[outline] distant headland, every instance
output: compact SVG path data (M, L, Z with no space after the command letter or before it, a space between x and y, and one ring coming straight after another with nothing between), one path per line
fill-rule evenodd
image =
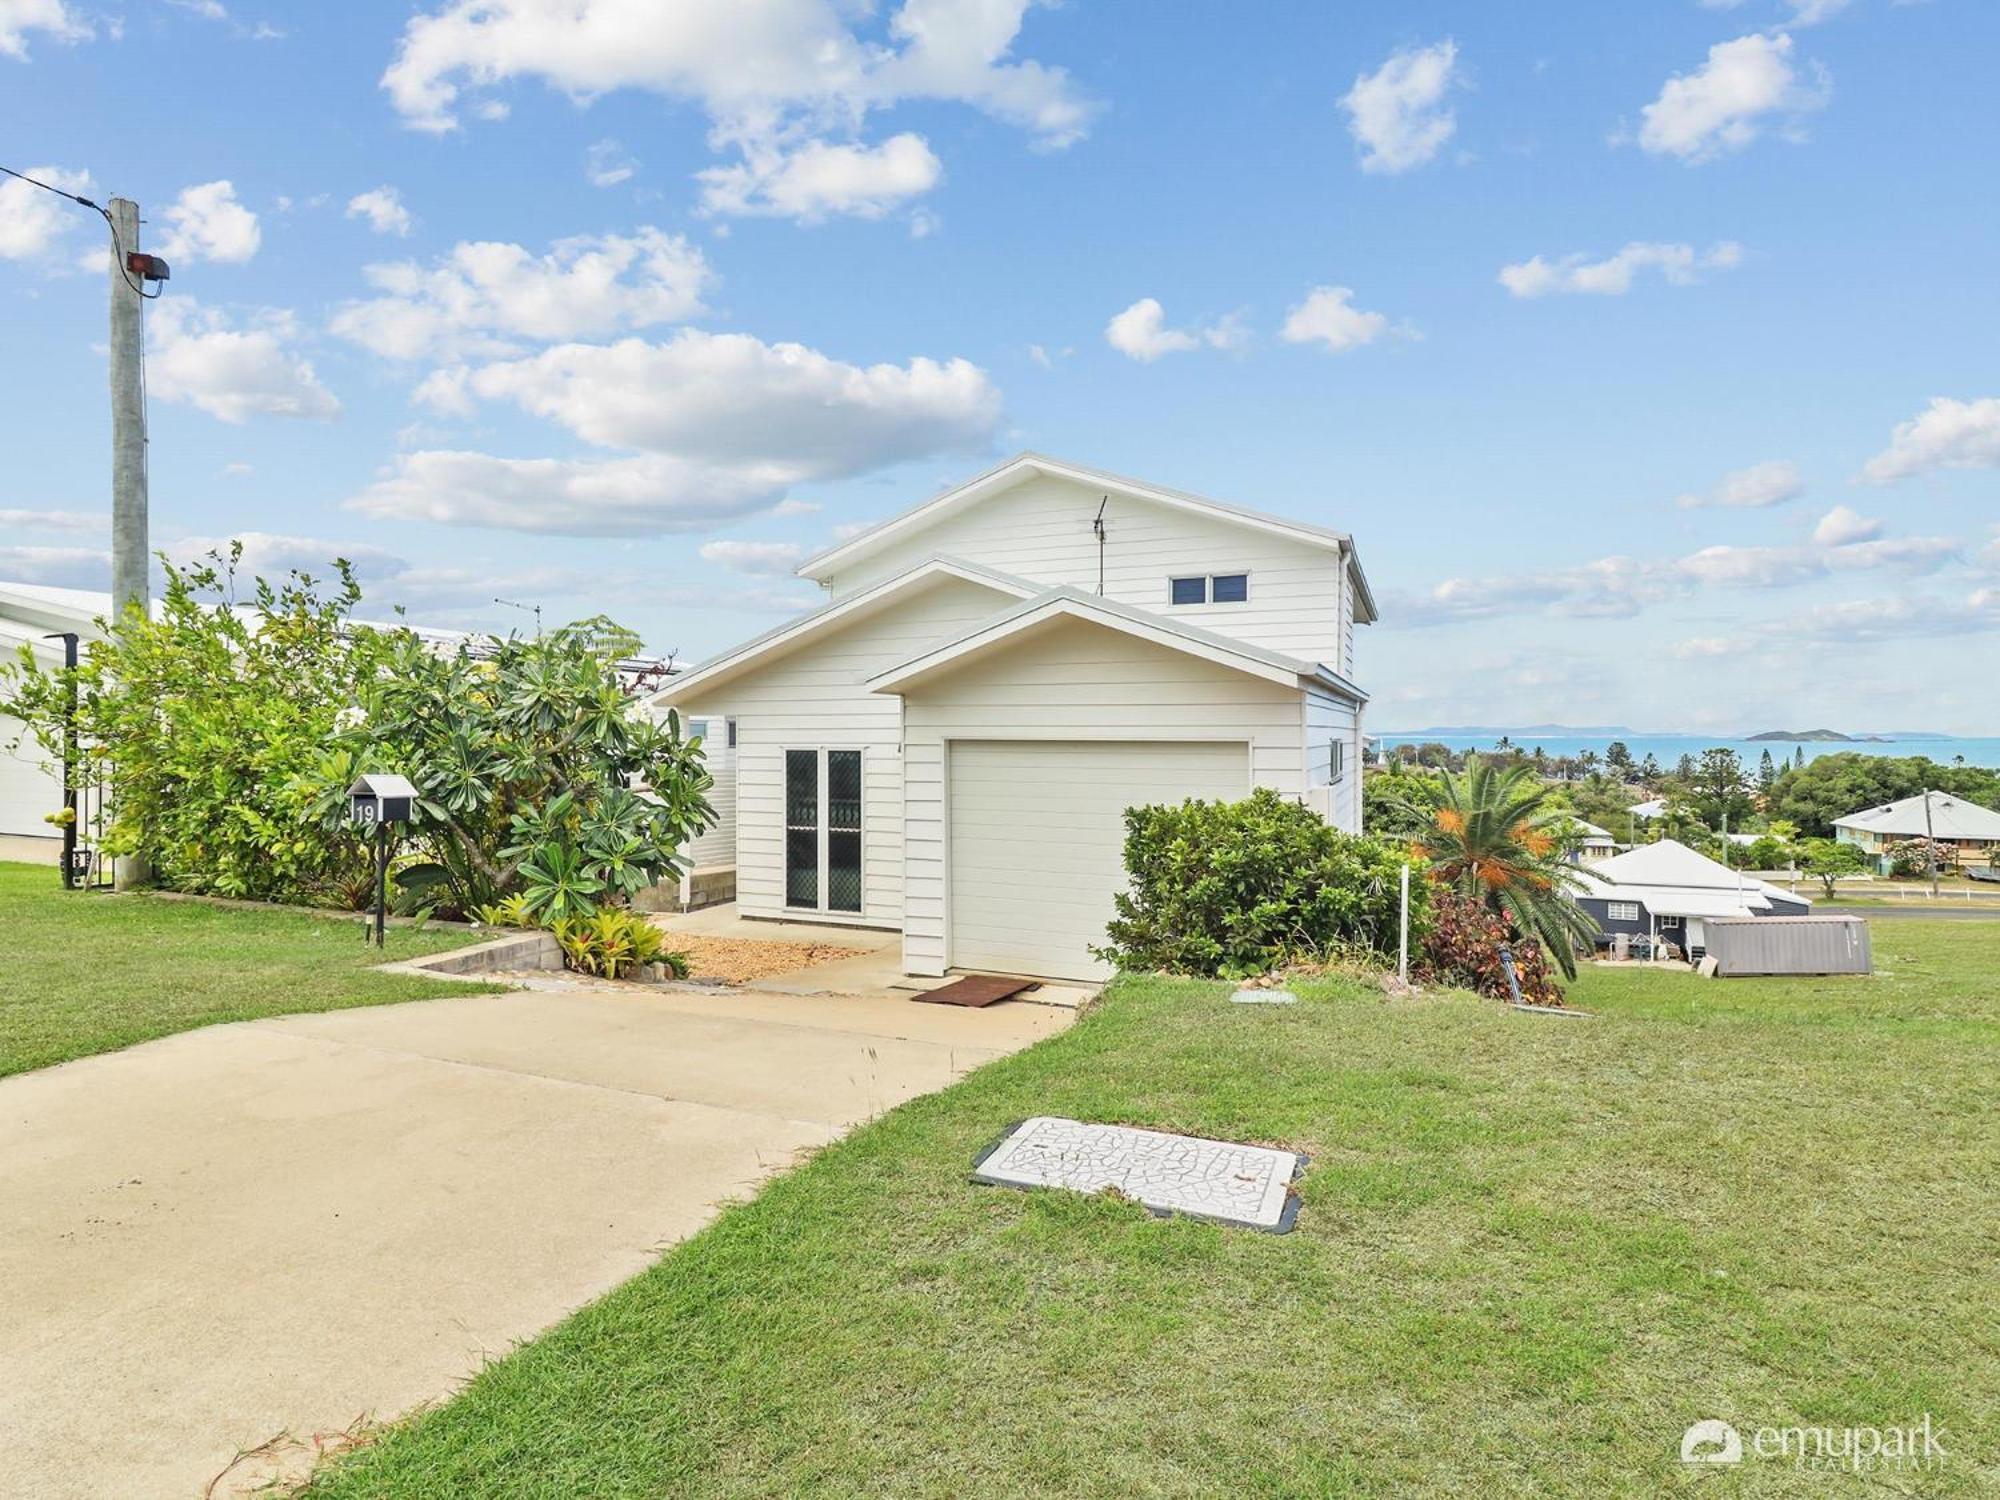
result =
M1750 742L1793 742L1890 743L1890 737L1876 734L1852 735L1825 728L1799 731L1783 730L1767 731L1746 736Z

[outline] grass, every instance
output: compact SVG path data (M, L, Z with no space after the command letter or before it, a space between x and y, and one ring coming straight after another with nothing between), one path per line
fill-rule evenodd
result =
M2000 1073L2000 924L1898 922L1877 928L1875 978L1706 982L1685 974L1589 970L1573 994L1595 1019L1526 1017L1457 995L1393 1001L1356 981L1314 984L1296 1008L1229 1006L1218 984L1129 978L1068 1032L880 1119L781 1179L615 1292L483 1371L460 1396L320 1474L312 1500L431 1496L1106 1495L1656 1496L1702 1483L1718 1494L1991 1493L2000 1482L2000 1295L1993 1271L2000 1150L1992 1083ZM1312 1154L1297 1231L1284 1237L1149 1217L1129 1202L970 1186L970 1159L1012 1119L1045 1112L1295 1146ZM1944 1469L1858 1481L1754 1457L1735 1470L1685 1468L1677 1444L1693 1421L1894 1426L1928 1413L1944 1436Z
M62 892L50 867L0 863L0 1077L219 1022L478 992L491 988L369 972L374 963L422 956L473 940L463 930L391 928L382 955L363 943L360 924L282 910L241 910L134 895Z

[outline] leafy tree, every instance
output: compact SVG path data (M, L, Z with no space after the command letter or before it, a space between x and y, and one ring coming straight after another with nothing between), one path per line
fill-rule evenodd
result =
M1740 760L1734 751L1725 746L1705 750L1695 763L1693 776L1688 779L1688 802L1707 828L1720 828L1726 819L1729 827L1738 828L1753 813L1755 806Z
M2000 808L2000 773L1983 768L1942 765L1922 756L1892 757L1846 751L1824 755L1780 774L1766 799L1769 813L1797 824L1806 835L1830 837L1834 818L1917 794L1925 789L1942 790L1990 808Z
M678 850L713 819L699 739L683 737L676 712L657 722L636 710L620 683L615 663L637 646L632 635L602 618L573 624L536 640L489 640L441 653L406 631L396 633L383 671L365 686L354 721L333 742L332 761L407 775L420 790L415 830L432 862L399 873L413 905L440 904L465 912L520 894L527 912L543 922L589 915L603 904L621 904L675 870ZM330 801L321 810L330 819L340 814Z
M1767 746L1762 752L1757 773L1757 784L1760 792L1768 793L1777 777L1778 772L1771 752Z
M1575 975L1575 947L1591 943L1596 925L1575 903L1572 894L1582 886L1577 870L1563 858L1557 829L1568 815L1550 805L1550 789L1522 767L1500 771L1475 756L1464 773L1448 774L1442 779L1442 797L1418 846L1432 859L1432 877L1508 920L1518 934L1539 940L1569 978Z
M387 638L350 623L360 593L347 562L334 562L338 582L326 587L299 571L276 583L255 579L247 604L237 602L240 543L184 569L164 560L165 593L152 618L135 611L104 638L92 642L74 674L78 730L91 769L109 788L106 854L146 856L158 880L180 890L242 898L353 904L365 890L366 853L345 821L321 826L315 818L324 750L340 715L387 660ZM19 662L0 671L0 707L23 722L51 761L60 759L71 680L65 669L42 670L25 650Z
M1886 851L1890 864L1891 873L1898 876L1924 876L1934 869L1947 872L1956 868L1958 861L1958 845L1915 837L1892 843Z
M1607 747L1604 758L1605 765L1608 773L1621 779L1627 779L1633 775L1636 768L1628 746L1621 740L1614 740Z
M1867 869L1868 862L1863 852L1855 845L1824 838L1805 840L1799 847L1799 868L1822 881L1826 897L1830 900L1835 894L1835 885L1841 878L1861 873Z
M1654 753L1648 752L1644 758L1638 770L1638 778L1641 783L1650 787L1658 783L1662 775L1662 770Z
M1443 793L1439 774L1412 768L1391 767L1368 773L1363 782L1363 829L1370 836L1407 842L1419 837L1430 824L1430 817Z

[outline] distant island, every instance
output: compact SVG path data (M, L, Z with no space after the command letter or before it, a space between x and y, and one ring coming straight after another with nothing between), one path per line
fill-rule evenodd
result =
M1801 731L1774 730L1754 734L1747 737L1750 742L1798 742L1889 743L1889 737L1881 735L1851 735L1829 729L1821 728Z

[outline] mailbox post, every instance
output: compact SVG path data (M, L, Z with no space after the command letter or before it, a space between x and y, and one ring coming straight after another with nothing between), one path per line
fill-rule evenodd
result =
M386 921L386 885L392 827L409 823L417 793L413 784L404 777L389 773L359 776L349 789L351 819L365 831L372 831L376 889L374 941L378 948L384 945Z

